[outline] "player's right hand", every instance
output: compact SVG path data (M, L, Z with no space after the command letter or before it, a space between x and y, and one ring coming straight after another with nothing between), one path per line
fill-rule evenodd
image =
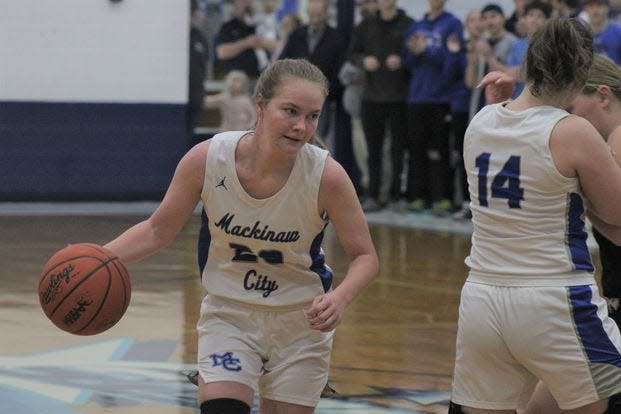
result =
M511 98L516 85L516 80L511 76L499 71L492 71L485 75L477 87L477 89L484 89L485 91L486 102L490 104L502 102Z

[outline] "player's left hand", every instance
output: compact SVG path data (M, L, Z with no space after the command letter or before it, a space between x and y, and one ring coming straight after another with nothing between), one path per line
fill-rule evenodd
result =
M310 307L305 312L310 328L324 332L328 332L336 328L336 327L340 322L345 309L344 303L333 292L331 292L315 297Z

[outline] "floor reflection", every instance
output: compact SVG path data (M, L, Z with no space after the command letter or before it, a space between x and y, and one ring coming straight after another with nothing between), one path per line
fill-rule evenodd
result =
M83 242L104 243L144 217L139 215L91 216L14 216L0 217L0 226L3 236L0 240L0 318L3 333L0 337L0 412L23 413L43 412L66 413L195 413L195 387L187 382L182 372L192 368L196 355L195 326L203 290L198 275L195 249L200 217L193 217L173 243L155 255L128 267L132 279L132 301L123 319L109 331L93 337L72 336L55 328L40 311L36 289L40 270L51 254L70 243ZM459 291L467 273L463 261L469 248L468 234L412 229L376 224L370 228L381 260L381 274L364 294L352 304L336 334L330 379L340 396L322 402L316 412L325 413L347 410L353 413L446 413L453 359ZM335 271L337 284L345 271L348 261L330 227L324 242L327 261Z

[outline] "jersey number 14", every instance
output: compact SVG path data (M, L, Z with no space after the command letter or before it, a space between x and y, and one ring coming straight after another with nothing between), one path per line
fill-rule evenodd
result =
M509 208L520 208L520 201L524 199L524 191L520 184L520 156L510 156L499 173L494 176L491 185L491 198L498 198L507 199ZM476 159L476 167L478 170L478 199L481 206L488 207L488 187L487 187L489 167L491 153L483 152Z

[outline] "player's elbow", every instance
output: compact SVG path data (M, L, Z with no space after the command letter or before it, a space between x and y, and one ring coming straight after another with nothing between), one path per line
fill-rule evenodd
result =
M375 279L379 273L379 259L376 252L374 251L373 251L368 254L368 261L367 268L368 268L371 275L371 279Z

